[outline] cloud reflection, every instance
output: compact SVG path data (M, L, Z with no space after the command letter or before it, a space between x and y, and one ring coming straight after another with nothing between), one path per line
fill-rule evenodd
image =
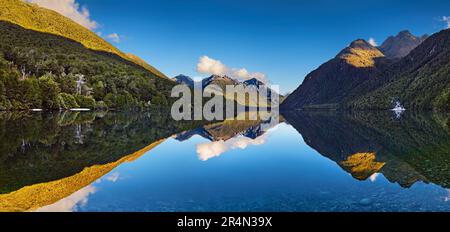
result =
M94 194L97 190L94 186L90 185L87 186L74 193L68 197L65 198L55 203L41 208L36 211L39 212L72 212L76 211L81 207L85 206L88 202L88 199L89 195Z
M444 201L446 202L449 202L450 200L450 189L446 189L447 193L448 194L444 197Z
M254 139L242 136L232 138L226 141L220 140L222 141L216 141L207 143L197 144L196 151L200 160L206 161L212 158L217 157L229 150L238 148L240 149L244 149L251 145L258 146L256 145L261 145L265 143L268 136L265 134L261 136Z
M45 206L35 211L38 212L73 212L78 211L79 207L87 206L89 196L97 192L97 188L91 184L81 189L69 196L60 200L57 202L50 205ZM105 180L115 183L118 179L119 181L120 173L118 172L114 172L109 175L105 177ZM95 183L100 184L102 181L102 179L98 179Z
M114 183L115 182L119 179L120 175L118 172L115 172L113 173L107 177L106 176L106 180L107 180Z
M378 178L380 174L379 173L375 173L369 177L369 178L371 182L376 182L376 181Z

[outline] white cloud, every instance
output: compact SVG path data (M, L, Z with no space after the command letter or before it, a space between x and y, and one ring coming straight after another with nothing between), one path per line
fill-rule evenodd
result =
M209 56L204 56L200 57L199 62L197 65L197 72L202 73L218 75L223 75L227 74L228 69L220 60L216 60L208 57Z
M251 145L258 146L256 145L261 145L265 143L267 138L267 133L255 139L253 139L246 137L238 137L232 138L226 141L217 141L206 143L198 144L196 149L199 159L203 161L206 161L212 158L217 157L221 155L227 151L231 149L244 149Z
M268 81L265 74L260 72L256 72L252 73L248 72L247 69L243 68L239 69L232 69L230 76L231 76L240 80L243 81L255 78L259 80L264 83L267 83Z
M214 157L218 157L229 149L225 141L216 141L214 142L198 144L196 149L199 159L203 161L206 161Z
M202 56L199 60L197 67L197 72L205 74L223 75L227 75L233 78L243 81L254 78L258 79L262 82L267 84L268 82L267 78L265 74L260 72L250 72L245 68L229 68L219 60L214 59L207 56Z
M250 76L250 80L251 78L255 78L266 84L270 81L268 80L266 75L264 73L258 72L254 72L256 73L252 73Z
M244 149L248 147L250 145L261 145L265 143L266 141L266 136L263 135L253 140L253 139L246 137L239 137L234 140L231 141L231 148L233 149L237 148Z
M71 19L81 25L91 30L97 28L98 24L94 21L90 19L90 15L89 11L86 7L82 7L74 0L25 0L28 2L33 3L45 8L53 10Z
M121 41L121 37L116 33L114 33L107 35L106 38L116 43L119 43Z
M91 185L89 185L85 187L76 192L69 196L55 203L41 208L36 211L41 212L72 212L77 210L79 206L84 206L88 203L88 199L89 195L93 194L97 191L95 187Z
M368 43L375 47L378 46L378 45L375 39L373 38L369 38Z
M242 69L233 69L232 72L233 76L235 76L239 78L246 79L248 79L250 77L250 73L244 68L240 68Z
M442 19L442 21L446 23L447 25L447 27L445 28L449 29L450 27L450 16L443 16Z

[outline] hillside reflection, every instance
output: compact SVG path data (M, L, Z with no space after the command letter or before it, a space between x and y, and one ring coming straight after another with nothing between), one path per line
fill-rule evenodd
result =
M382 173L390 182L397 183L404 188L408 188L418 181L437 184L445 188L450 188L450 140L448 116L430 113L424 114L406 112L398 118L390 112L359 112L347 113L325 112L298 112L288 112L284 114L287 121L300 133L307 144L324 156L332 160L357 179L364 180L376 176L376 173Z
M38 113L8 113L2 112L0 118L0 211L18 211L31 210L54 202L69 195L93 182L104 175L123 162L134 160L160 143L167 137L184 130L197 127L201 122L186 123L171 121L166 112L129 113L121 112L112 113L98 112L64 112L52 114Z
M268 119L246 120L242 121L230 120L206 124L202 122L176 122L171 120L168 112L155 111L142 113L130 112L63 112L50 114L46 113L12 113L0 112L0 211L71 211L97 192L95 184L100 180L115 182L121 177L116 168L127 162L133 162L168 139L178 146L165 145L166 152L194 158L196 162L213 161L211 165L220 165L221 161L218 157L235 150L234 154L241 153L257 153L262 155L275 154L279 157L290 157L282 153L283 149L294 149L293 156L298 157L307 150L294 150L304 143L296 139L282 144L270 142L273 135L283 135L283 133L301 134L305 143L323 156L333 161L352 176L354 181L374 180L381 174L392 183L397 183L404 188L409 188L417 182L431 183L450 189L450 135L448 115L422 114L406 112L399 117L390 112L370 112L348 113L324 112L287 112L281 116L271 115ZM290 132L273 130L279 123L291 124L295 130L288 126ZM241 165L260 165L248 156L247 163ZM283 181L307 178L303 176L291 176ZM306 168L300 163L292 165L294 169ZM190 151L184 151L181 144L194 148ZM274 183L285 183L277 178ZM281 175L285 169L276 169ZM153 178L159 177L159 173L155 173ZM290 174L296 170L287 170Z
M247 120L252 117L249 114L256 114L256 112L245 112L246 120L226 120L208 125L178 134L175 139L182 142L188 140L196 135L204 138L210 141L196 145L196 150L199 160L206 161L212 158L217 157L230 150L237 149L245 149L249 146L256 146L264 144L267 139L267 132L285 120L277 114L273 114L269 112L259 112L262 114L266 114L265 117L259 117L255 116L256 120Z

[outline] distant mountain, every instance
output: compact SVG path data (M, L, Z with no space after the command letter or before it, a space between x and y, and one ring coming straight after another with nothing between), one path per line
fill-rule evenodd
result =
M392 109L396 104L400 104L408 109L419 109L428 110L433 109L446 111L450 110L450 51L450 30L445 30L431 36L421 43L425 37L418 38L405 31L389 39L379 48L374 47L363 40L356 40L333 59L322 65L316 70L307 75L304 81L282 104L282 110L309 109ZM379 49L383 49L388 53L388 57ZM401 59L393 58L402 56L406 53L407 55ZM409 50L418 44L413 50Z
M275 93L278 97L278 101L277 105L284 100L284 96L280 95L271 89L261 81L255 78L254 78L241 82L225 75L223 76L217 75L213 75L209 77L202 80L202 85L204 89L210 85L214 84L222 89L226 95L225 97L228 99L234 99L234 95L225 92L227 85L231 86L235 86L242 85L248 89L250 93L255 92L260 93L264 90L265 92L266 90L267 98L261 105L258 99L248 99L244 102L239 99L236 99L239 104L252 107L260 106L262 107L269 106Z
M387 38L379 48L383 52L385 56L391 59L401 59L407 55L415 48L428 38L428 35L424 35L421 37L417 37L412 34L407 30L403 30L395 36L391 36Z
M204 90L209 86L213 85L217 86L222 90L225 95L223 96L227 99L236 101L239 105L246 106L255 107L259 105L259 103L258 102L253 100L254 99L245 99L235 98L235 97L234 93L226 92L226 86L237 86L241 84L239 81L228 76L224 75L223 76L219 75L213 75L209 77L202 80L202 86Z
M181 74L173 78L172 79L179 84L184 84L192 88L194 87L194 80L188 76L186 76Z
M282 95L278 93L269 87L264 83L255 78L253 78L243 82L243 85L247 87L254 87L256 91L261 91L264 89L265 92L266 90L268 101L270 101L271 102L273 98L274 103L279 104L286 98ZM277 101L272 97L276 96L278 97L278 101Z
M254 86L258 88L265 85L264 83L255 78L254 78L247 80L242 83L246 86Z
M238 81L232 78L225 75L213 75L209 77L202 80L202 86L204 90L207 86L208 86L213 84L218 86L223 90L225 90L225 87L228 85L238 85L239 83Z
M291 109L310 108L339 108L341 103L348 98L351 91L366 80L372 78L378 74L382 68L389 62L381 51L364 40L359 39L352 42L349 46L344 49L334 58L322 65L317 69L307 75L304 81L283 103L282 107L287 110Z
M400 60L389 67L389 71L382 76L376 79L372 84L378 87L352 100L348 107L358 109L391 109L394 101L398 101L407 109L414 109L429 110L431 109L449 111L450 109L450 30L447 29L433 35L427 39L405 57Z

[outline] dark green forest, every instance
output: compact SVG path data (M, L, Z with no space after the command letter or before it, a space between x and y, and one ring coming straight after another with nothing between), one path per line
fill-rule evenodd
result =
M140 109L152 107L167 107L171 105L170 92L175 83L167 79L159 77L140 66L111 53L88 49L78 42L59 36L25 29L17 25L0 20L0 110L12 110L45 109L51 110L76 108L105 109Z

